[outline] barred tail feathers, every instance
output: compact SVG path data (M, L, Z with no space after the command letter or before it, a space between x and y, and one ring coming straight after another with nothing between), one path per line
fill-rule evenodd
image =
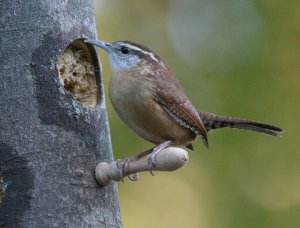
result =
M220 116L212 113L206 112L198 111L198 113L207 131L213 130L214 129L227 127L231 128L235 128L249 130L263 133L275 136L279 136L281 135L283 131L281 128L271 125L263 123L256 121L239 118L229 117Z

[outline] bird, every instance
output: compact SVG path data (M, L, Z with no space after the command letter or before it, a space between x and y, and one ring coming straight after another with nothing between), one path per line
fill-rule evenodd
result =
M188 149L193 150L193 143L199 135L205 146L209 148L208 137L208 132L217 129L227 127L254 131L274 136L278 136L282 134L283 130L276 126L252 120L232 117L227 117L207 112L202 111L194 107L171 68L168 65L158 54L146 46L142 44L130 41L116 41L110 43L93 39L84 38L85 43L101 48L108 54L111 70L111 74L109 88L110 100L115 110L121 119L136 133L141 137L155 145L152 149L129 158L127 162L137 160L147 155L150 166L155 168L155 159L158 154L166 148L170 146L186 146Z

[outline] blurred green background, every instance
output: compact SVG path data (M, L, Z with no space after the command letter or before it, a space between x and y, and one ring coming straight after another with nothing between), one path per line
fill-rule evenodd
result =
M300 120L300 0L252 0L172 0L156 1L122 0L95 0L95 6L99 38L106 41L129 40L143 43L155 50L166 60L176 74L195 107L208 111L230 116L236 116L259 120L277 125L285 129L284 138L277 138L261 134L238 130L224 129L209 133L210 149L206 150L199 139L194 145L195 151L190 153L190 162L180 170L170 173L156 173L155 178L148 173L141 175L140 181L134 182L127 180L119 185L121 211L125 228L176 227L234 228L261 227L265 228L300 227L300 155L299 150ZM115 158L123 158L145 150L153 146L137 136L118 118L108 99L107 101L112 140ZM107 57L101 52L104 80L107 98L110 69Z

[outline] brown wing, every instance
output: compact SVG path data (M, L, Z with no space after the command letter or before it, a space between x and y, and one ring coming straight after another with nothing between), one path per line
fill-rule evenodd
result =
M162 107L164 111L170 115L173 119L181 125L189 129L198 135L200 135L206 147L208 147L207 133L199 115L187 97L177 79L172 75L169 77L165 77L167 72L163 72L158 79L161 82L157 83L158 86L154 96L154 100Z

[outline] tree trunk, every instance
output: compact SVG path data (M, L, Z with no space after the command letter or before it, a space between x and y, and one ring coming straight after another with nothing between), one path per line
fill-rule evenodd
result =
M1 1L0 8L0 144L0 227L122 227L119 209L116 183L102 189L96 182L93 171L99 161L112 161L112 153L105 102L98 58L93 48L84 44L80 39L84 35L95 39L96 33L92 0L59 1L55 0L24 0Z

